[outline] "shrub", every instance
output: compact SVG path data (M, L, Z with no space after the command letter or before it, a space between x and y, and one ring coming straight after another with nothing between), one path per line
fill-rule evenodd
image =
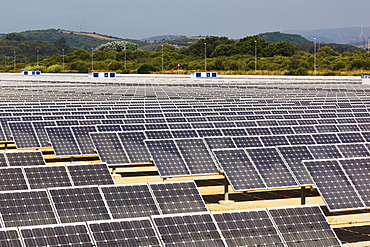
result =
M138 74L151 74L151 72L155 72L159 71L159 68L156 67L152 65L148 64L144 64L140 66L138 70Z

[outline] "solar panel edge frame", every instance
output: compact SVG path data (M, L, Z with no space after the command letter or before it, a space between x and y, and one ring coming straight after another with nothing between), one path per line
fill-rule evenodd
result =
M342 167L338 161L337 164L338 163L340 168L344 174L345 174L346 178L350 184L352 189L353 189L363 206L364 207L352 208L343 208L335 210L336 209L331 209L331 208L327 202L327 201L324 196L323 196L319 186L318 187L315 180L314 179L315 184L315 188L316 188L320 195L320 196L325 203L326 207L328 208L330 212L339 212L350 211L367 209L366 205L365 204L362 199L357 190L353 185L351 181L349 180L348 175L344 172ZM323 161L337 161L337 159L318 159L314 160L302 160L302 162L306 167L305 162L309 162L318 161L318 162Z
M221 170L220 171L224 176L227 181L232 187L233 190L236 191L251 191L264 190L269 189L269 188L266 183L262 176L252 161L251 161L249 156L245 150L245 148L229 148L225 149L212 149L212 153L214 151L218 151L237 150L243 150L243 151L246 155L251 163L251 164L253 167L253 168L258 175L259 179L261 180L265 187L261 188L256 188L249 190L237 190L232 183L230 183L229 177L225 171L223 170L221 165L220 166ZM216 161L217 159L218 164L221 164L216 155L215 154Z

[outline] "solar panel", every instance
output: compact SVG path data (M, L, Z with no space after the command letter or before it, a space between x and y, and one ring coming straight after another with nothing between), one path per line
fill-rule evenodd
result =
M86 246L93 246L93 241L85 224L86 223L76 223L72 224L66 224L48 225L27 227L23 227L19 229L25 244L27 247L50 246Z
M370 158L357 158L353 159L347 159L339 160L339 161L345 172L348 176L351 182L354 186L355 187L364 203L365 203L366 207L370 207L370 179L369 181L368 176L370 173Z
M260 127L262 128L246 128L247 133L250 135L259 135L257 136L266 135L271 135L270 129L266 128Z
M247 152L251 158L251 160L254 164L264 180L268 188L280 187L278 188L285 187L289 187L298 186L298 185L295 179L280 156L275 148L254 148L252 149L246 149L246 153Z
M127 246L132 247L136 246L149 247L156 247L162 246L154 228L153 224L150 219L151 218L143 217L141 218L136 218L121 220L100 221L92 222L88 222L88 226L92 234L97 246Z
M6 227L15 227L37 225L52 224L56 224L57 220L53 210L47 194L45 190L37 190L27 191L24 190L20 191L14 191L0 192L0 211L5 228Z
M258 189L263 189L267 188L267 187L262 178L255 167L252 163L247 155L243 149L225 149L223 150L213 150L213 154L214 153L221 167L224 172L227 179L230 183L234 191L244 191Z
M154 183L149 183L150 190L151 190L158 205L162 214L166 214L185 213L195 212L208 211L204 201L198 190L194 181L190 181L188 182L176 182Z
M43 155L41 151L27 151L21 152L13 151L11 152L6 152L5 155L9 166L27 166L42 165L46 165Z
M198 135L196 131L197 130L191 129L187 129L183 130L171 130L172 136L175 138L189 138L198 137Z
M31 122L8 122L9 128L12 134L11 134L13 139L14 139L16 146L18 149L31 148L35 148L40 147L40 145L35 132L32 126Z
M79 148L82 154L93 154L93 150L94 148L93 143L88 133L97 132L97 130L95 126L90 126L84 125L86 126L71 126L72 131Z
M307 135L302 134L298 135L288 135L287 138L291 145L298 145L307 144L305 145L311 144L315 144L315 142L311 135Z
M357 132L348 133L337 133L338 138L340 139L342 143L352 143L361 142L365 142L364 138L362 137L361 133Z
M220 149L231 148L235 148L236 146L233 142L232 138L230 137L205 137L203 138L210 150L211 149Z
M360 131L359 127L357 125L353 124L349 125L350 124L342 125L338 124L337 127L340 132L353 132Z
M310 152L306 146L288 146L284 147L276 147L284 158L291 170L301 186L309 185L313 185L314 183L309 173L304 165L303 166L302 160L307 160L314 159Z
M226 246L217 227L214 222L210 214L206 213L192 213L190 214L171 215L163 216L152 216L153 221L155 226L157 230L161 236L162 243L166 246L186 246L191 247L208 246L206 247Z
M341 142L336 135L337 134L328 133L324 133L326 134L320 133L322 134L313 134L312 136L317 144L326 144L341 143Z
M290 127L270 127L269 129L273 135L279 135L294 134L294 132L292 128Z
M259 137L251 136L253 137L232 137L232 139L234 142L236 146L236 147L240 148L255 147L263 147L263 145Z
M198 129L196 130L198 134L200 137L215 136L223 136L223 135L220 129Z
M314 126L292 126L292 127L296 134L312 133L317 133L316 128L315 130Z
M129 158L131 163L140 163L138 164L148 163L150 156L149 152L146 146L145 147L144 139L147 139L142 131L140 132L121 132L117 133L125 150L127 155Z
M108 211L98 187L89 186L91 187L53 188L49 189L50 194L53 201L53 204L59 216L61 223L83 222L85 221L104 220L111 219L110 213Z
M246 129L231 128L229 129L221 129L221 132L222 130L224 136L246 136L248 135L246 131L244 130Z
M105 200L112 215L114 219L130 218L137 217L141 217L160 214L156 203L153 197L147 184L135 184L131 185L103 186L100 187L103 193Z
M150 153L154 163L157 168L159 173L161 177L165 177L180 176L191 175L191 174L177 147L174 140L145 140L145 143Z
M337 145L337 147L345 158L360 157L369 157L370 155L370 154L365 145L363 144L359 144L354 143L350 144L343 144Z
M336 160L317 160L315 161L304 161L304 165L306 166L312 177L317 187L319 192L323 198L326 204L330 211L347 210L362 209L365 207L360 198Z
M70 127L45 127L45 129L50 140L56 156L72 156L81 155L81 151L80 151L76 140Z
M121 142L117 134L113 132L98 132L96 133L90 133L90 136L97 151L101 161L109 165L114 164L129 164L130 162L125 151Z
M316 159L324 159L341 158L343 157L339 150L338 149L335 145L319 145L315 146L308 146L308 148L312 154L315 160Z
M268 147L270 146L274 146L289 145L289 143L285 136L281 136L283 135L279 136L261 136L260 138L264 145L264 146Z
M23 247L19 233L17 229L18 228L2 228L4 229L0 229L0 246L5 247Z
M211 174L217 174L218 170L217 166L210 152L204 142L201 138L188 138L186 139L175 139L178 148L192 175Z
M155 130L153 131L145 131L145 136L146 134L147 139L168 139L173 138L171 131L167 130Z
M12 141L11 137L10 139L11 133L11 132L7 123L12 121L16 122L15 121L19 122L22 121L20 117L0 117L0 123L2 127L3 133L4 131L4 136L6 140L4 141Z
M3 167L5 168L0 168L0 191L15 190L25 190L29 189L21 167Z
M107 165L103 163L99 163L95 164L90 163L88 164L79 164L67 165L67 170L70 175L74 186L95 185L105 185L114 184L114 181L110 173L109 169Z
M121 125L117 124L105 124L101 125L97 125L96 128L98 132L113 132L122 131Z
M285 246L282 239L265 209L258 209L256 210L230 211L226 212L214 212L212 214L228 246L281 246L281 247Z
M55 187L59 187L72 186L72 184L68 174L65 166L60 166L54 165L56 166L40 166L24 167L24 171L28 182L31 189L39 189Z
M330 226L325 217L325 216L319 206L303 206L299 207L295 206L296 207L275 208L277 209L269 208L267 209L277 229L280 233L287 245L288 246L342 246L341 243Z

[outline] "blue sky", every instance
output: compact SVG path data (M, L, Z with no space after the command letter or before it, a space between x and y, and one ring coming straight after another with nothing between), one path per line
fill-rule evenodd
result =
M309 1L297 0L191 0L184 1L172 0L107 0L103 1L93 0L0 0L0 33L6 33L40 29L57 28L75 31L95 32L125 38L141 39L159 35L175 34L182 35L205 35L226 36L232 38L240 38L265 32L293 30L307 30L350 27L359 27L362 23L363 27L370 27L369 9L370 1L366 0L341 1L337 0L313 0Z

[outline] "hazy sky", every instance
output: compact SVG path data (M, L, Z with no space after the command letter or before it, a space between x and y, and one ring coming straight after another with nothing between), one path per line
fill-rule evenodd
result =
M203 35L226 36L232 38L240 38L265 32L293 30L306 30L349 27L359 27L362 23L363 27L370 27L369 9L370 5L370 0L354 0L350 1L330 0L191 0L184 1L174 0L106 0L102 1L92 0L0 0L0 33L6 33L40 29L57 28L75 31L95 32L125 38L141 39L159 35L174 34L191 36L192 35Z

